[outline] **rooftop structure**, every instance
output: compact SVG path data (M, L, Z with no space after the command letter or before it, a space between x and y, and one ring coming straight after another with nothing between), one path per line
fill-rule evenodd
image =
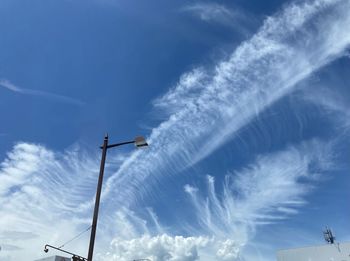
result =
M71 258L67 257L57 256L51 256L49 257L48 257L40 259L34 260L37 261L71 261Z
M350 261L350 243L340 243L336 242L331 244L316 246L305 247L283 250L277 251L277 260L280 261L339 261Z

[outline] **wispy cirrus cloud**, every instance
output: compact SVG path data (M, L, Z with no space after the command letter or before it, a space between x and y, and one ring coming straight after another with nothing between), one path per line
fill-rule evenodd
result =
M227 22L231 21L234 17L234 13L229 9L223 5L222 5L215 3L195 3L195 4L187 6L183 8L184 11L191 12L198 16L200 19L208 22L217 21L223 21Z
M24 95L39 96L57 101L74 105L81 106L85 103L81 101L73 98L57 94L41 91L21 88L18 86L5 79L1 79L0 82L0 87L6 88L7 89L13 92L19 93Z
M290 146L284 150L269 154L260 155L248 166L227 176L222 190L216 191L213 176L207 176L208 189L203 191L199 188L188 184L184 186L185 192L189 194L193 207L190 211L191 220L186 220L177 225L182 228L186 227L186 234L194 235L190 237L177 236L165 233L152 236L152 232L142 228L146 221L126 222L129 231L130 227L137 228L131 237L121 234L112 241L111 248L102 260L124 260L148 257L152 260L245 260L253 261L259 258L253 254L245 255L246 246L253 243L253 238L257 227L279 221L297 213L299 208L308 203L303 198L314 189L310 184L320 181L320 174L332 168L333 164L332 148L331 144L315 140L295 146Z
M239 260L242 247L247 243L255 226L273 221L296 212L296 206L301 205L308 188L299 179L314 177L311 166L314 161L319 163L323 158L316 152L325 150L322 144L316 142L305 146L290 147L285 151L261 156L246 169L234 173L238 178L236 182L226 182L222 200L213 189L214 180L210 178L208 196L199 196L200 189L190 186L186 187L195 205L195 215L202 225L196 230L187 229L193 236L181 237L165 232L161 235L153 234L147 224L158 219L154 216L145 221L129 210L144 196L152 193L152 186L159 185L165 176L176 174L186 167L197 163L233 137L240 130L267 108L296 89L297 84L316 72L323 66L343 55L350 42L348 30L350 26L350 2L346 0L315 0L290 5L274 16L267 18L262 27L250 40L244 42L225 60L218 63L214 70L196 69L183 75L177 85L164 95L155 101L155 107L167 115L165 120L153 129L149 139L150 149L133 153L106 182L99 229L104 236L99 242L100 259L130 258L132 251L142 246L140 253L158 260L170 259L177 260L196 260L200 256L202 260ZM89 224L92 194L98 163L95 156L82 156L74 150L61 153L55 153L40 145L18 143L1 166L0 183L1 204L0 227L7 226L9 231L29 232L40 236L40 240L33 241L32 248L11 254L15 260L24 255L35 257L43 242L54 242L74 236ZM80 243L74 247L83 253L85 249ZM26 246L26 241L15 243L20 248ZM230 232L240 236L240 240L232 239ZM206 244L215 246L208 254ZM109 250L103 244L113 242ZM238 213L233 212L239 207L244 212ZM268 191L263 190L264 186L269 187ZM10 238L6 244L13 244ZM109 256L104 255L105 251L109 251Z
M312 190L304 181L309 180L318 180L318 174L330 168L332 161L330 146L319 141L312 141L274 153L261 155L247 167L228 176L223 186L223 192L216 192L214 188L214 178L208 176L208 190L204 191L190 185L185 185L185 190L190 196L193 206L190 211L191 220L184 220L170 228L164 227L154 211L150 209L148 216L139 217L137 213L127 208L103 208L105 215L100 218L99 235L103 235L98 241L96 248L96 260L120 260L125 261L141 258L149 258L154 261L173 260L185 261L204 260L238 260L243 257L244 249L252 238L256 227L288 216L296 212L299 207L306 203L303 197ZM46 255L41 250L45 243L50 243L58 246L90 225L91 209L84 206L94 188L98 164L97 156L85 154L81 149L71 148L62 154L50 150L40 145L19 143L2 164L0 173L1 195L0 226L8 229L0 231L0 245L13 247L4 247L0 258L4 255L10 256L9 260L15 260L25 255L35 258ZM73 249L82 255L86 252L88 237L88 232L80 239L64 248ZM179 235L173 232L180 228L187 235ZM10 177L14 178L9 182Z
M140 193L147 194L153 192L142 185L147 178L149 185L154 180L158 185L164 175L175 174L185 167L197 163L234 136L238 131L274 103L297 89L297 85L324 66L343 55L350 42L350 36L346 28L350 26L349 12L350 2L341 0L326 1L309 1L290 5L276 15L268 18L260 30L249 40L241 44L226 61L218 63L213 72L199 68L182 76L178 84L154 103L156 107L168 113L168 118L152 131L150 138L151 149L144 153L136 152L123 164L118 172L108 180L104 194L125 203L125 198L138 200ZM295 209L289 206L280 205L275 208L268 202L261 202L263 207L276 209L285 215L295 213ZM117 194L112 191L126 185L130 188L127 192ZM283 199L297 187L291 184L290 191L279 191ZM255 220L253 224L270 222L267 213L263 222ZM302 200L291 200L289 204L301 204ZM264 176L261 180L262 184L268 180L270 176ZM226 221L218 218L219 228ZM244 235L252 234L247 230ZM291 183L297 184L292 178ZM243 231L245 226L239 226ZM290 176L293 172L287 172ZM305 159L301 156L300 161Z
M130 158L123 163L119 171L108 180L104 194L111 193L115 199L134 198L136 200L143 182L150 176L156 183L165 173L173 174L188 166L195 164L210 154L227 141L233 138L241 128L245 126L267 108L296 89L298 84L317 71L323 66L343 55L350 42L350 35L347 29L350 25L350 2L346 0L319 0L290 5L274 16L267 18L260 30L249 40L244 42L224 61L218 63L214 70L210 71L199 68L183 75L178 84L167 93L155 101L156 108L167 114L168 118L153 130L149 138L151 146L147 151L134 153ZM124 193L114 194L112 188L118 188L127 184L133 188ZM144 193L151 193L146 188Z
M9 255L8 260L17 260L27 256L34 259L40 256L44 244L55 242L59 244L66 240L71 238L79 232L90 225L90 215L84 212L89 211L84 206L86 198L92 197L95 185L95 175L98 171L98 160L91 155L80 153L77 147L68 149L65 153L57 153L37 144L18 143L0 165L0 201L1 207L0 212L0 245L12 245L18 247L9 253L5 247L0 254L0 258ZM77 245L77 252L85 253L85 247Z
M183 188L190 195L201 227L200 231L207 231L207 234L215 235L220 238L234 238L243 245L247 243L257 226L272 223L297 213L299 207L303 206L307 202L302 198L313 189L307 181L313 182L318 181L321 173L330 169L333 165L333 158L330 145L316 140L270 154L259 155L253 163L241 170L227 175L221 192L215 192L215 179L211 176L207 176L208 191L203 193L199 188L187 185Z
M350 58L350 52L349 50L346 54L345 52L345 56L349 58Z
M322 87L318 87L322 92L310 91L309 90L308 94L303 96L303 99L316 105L320 106L323 110L325 115L337 123L336 126L345 129L350 129L350 116L349 101L345 97L338 93L328 88Z
M253 16L249 15L248 13L237 7L233 9L221 4L210 2L195 2L197 3L187 5L181 9L183 12L191 14L203 21L209 23L215 23L227 26L233 28L237 31L241 33L246 34L248 29L254 20Z

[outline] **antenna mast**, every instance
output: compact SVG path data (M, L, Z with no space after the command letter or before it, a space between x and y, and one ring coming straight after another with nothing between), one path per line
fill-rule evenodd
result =
M333 234L332 230L330 228L326 227L326 230L323 231L324 238L327 243L330 244L334 244L335 240L335 236Z

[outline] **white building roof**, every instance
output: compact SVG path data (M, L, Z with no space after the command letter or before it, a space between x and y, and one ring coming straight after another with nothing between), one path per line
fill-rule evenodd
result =
M49 257L48 257L40 259L34 260L37 261L71 261L71 258L67 257L57 256L51 256Z
M314 246L298 248L277 251L277 260L280 261L350 261L350 243L339 243L335 242L337 243L318 246Z

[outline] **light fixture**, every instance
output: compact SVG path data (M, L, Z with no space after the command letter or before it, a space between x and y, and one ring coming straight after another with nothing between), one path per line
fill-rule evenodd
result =
M140 136L139 136L135 138L134 142L135 146L139 148L146 147L148 146L148 144L145 139L144 137Z

